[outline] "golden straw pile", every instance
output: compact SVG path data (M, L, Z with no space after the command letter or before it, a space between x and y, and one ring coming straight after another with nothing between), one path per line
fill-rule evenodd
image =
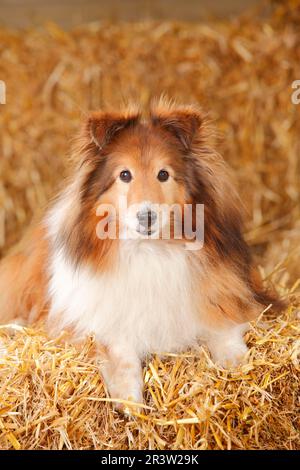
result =
M241 194L247 208L246 233L267 283L272 282L289 303L287 310L276 319L264 314L251 328L246 338L250 350L247 363L236 370L229 371L217 368L204 348L181 355L148 358L144 370L146 407L138 414L123 416L114 411L103 386L96 362L92 358L93 339L89 338L81 351L61 339L49 339L40 326L24 329L16 325L0 327L1 345L8 350L6 356L0 359L0 449L300 449L300 261L300 170L299 166L300 106L292 103L292 82L300 77L300 1L293 0L269 6L260 16L251 14L229 21L212 21L202 24L144 22L134 24L97 22L66 32L54 24L21 32L0 28L0 79L7 83L7 105L0 105L0 248L2 256L16 242L34 214L40 211L61 184L68 169L67 158L72 138L82 116L89 110L135 98L146 105L151 98L164 92L184 102L197 102L209 109L224 137L223 154L235 171Z

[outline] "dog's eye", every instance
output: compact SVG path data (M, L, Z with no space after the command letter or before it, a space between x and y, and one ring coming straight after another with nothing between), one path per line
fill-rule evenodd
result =
M128 170L123 170L120 174L120 179L124 182L129 183L132 179L132 175L130 171Z
M168 180L169 176L169 175L168 171L164 170L160 170L157 177L160 182L164 182Z

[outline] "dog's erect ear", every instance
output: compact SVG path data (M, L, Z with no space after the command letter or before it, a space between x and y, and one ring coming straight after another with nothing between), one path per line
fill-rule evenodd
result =
M151 110L151 117L153 125L163 128L174 135L179 141L185 150L190 150L192 143L203 123L205 118L204 114L199 110L191 106L172 107L163 105Z
M87 120L85 130L88 135L88 137L100 150L111 141L115 137L118 132L136 124L140 117L138 112L131 111L133 112L118 113L116 112L97 112L91 113Z

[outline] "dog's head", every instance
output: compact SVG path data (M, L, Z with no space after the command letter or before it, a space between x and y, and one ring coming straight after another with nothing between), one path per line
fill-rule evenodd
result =
M90 159L91 170L85 182L85 195L98 203L98 215L102 207L104 213L106 206L111 206L110 214L113 219L117 218L121 237L128 238L137 238L158 237L170 222L171 211L169 209L174 205L182 206L186 198L184 179L184 151L180 147L180 143L175 135L175 123L173 132L169 130L153 116L148 122L143 122L138 114L118 115L96 113L89 118L88 129L94 146L95 158L93 163ZM188 116L187 119L192 126L192 119L195 119L195 132L197 124L196 117Z
M137 109L128 109L124 112L96 112L91 114L86 121L80 139L80 146L76 153L79 159L79 166L76 174L78 191L79 206L75 222L69 230L77 257L79 252L98 251L102 238L139 238L190 239L191 231L197 238L197 213L196 206L203 205L205 218L205 242L210 249L231 256L234 245L240 239L241 221L239 204L222 158L215 150L211 142L214 134L204 113L195 106L178 106L159 101L150 108L150 114L145 120ZM199 232L203 235L203 219ZM79 245L85 249L80 250Z

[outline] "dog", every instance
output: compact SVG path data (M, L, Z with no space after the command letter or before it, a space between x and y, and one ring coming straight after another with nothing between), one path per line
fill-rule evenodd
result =
M2 323L21 317L31 323L44 316L49 333L54 335L64 330L70 330L75 343L90 334L94 335L104 380L111 398L143 403L142 361L150 353L178 352L194 346L201 340L206 343L215 361L222 365L237 365L248 351L243 336L250 321L257 318L267 306L280 310L283 304L275 292L264 288L243 236L241 203L226 164L214 147L214 131L205 113L194 105L185 106L159 100L152 104L146 118L136 106L120 111L95 111L86 118L74 149L74 170L64 189L50 205L42 219L14 252L2 260L0 267L0 318ZM175 231L184 225L182 214L167 213L166 207L175 206L180 209L188 205L191 227L180 237L175 237ZM106 229L110 223L117 235L108 237L99 228L100 222ZM203 207L203 220L197 228L195 206ZM128 206L121 211L118 204L122 197ZM169 237L162 237L162 230L168 227Z

